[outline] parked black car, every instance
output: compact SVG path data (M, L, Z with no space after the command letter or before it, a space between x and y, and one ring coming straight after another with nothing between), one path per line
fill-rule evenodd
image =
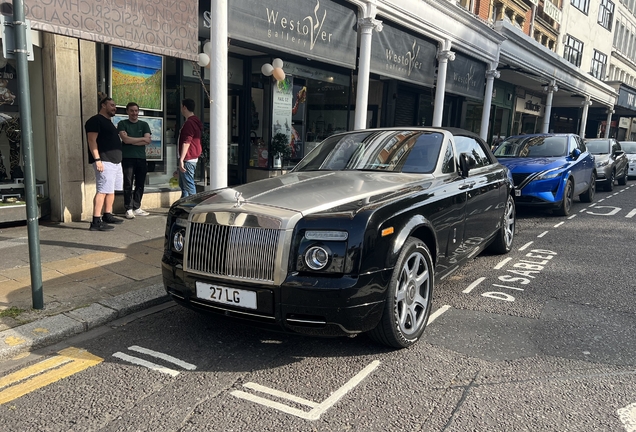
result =
M595 158L595 162L597 173L597 187L600 186L608 191L612 191L616 181L620 185L624 185L628 182L629 168L629 161L627 156L621 147L621 145L616 139L610 138L598 138L594 139L586 139L585 143L588 150Z
M488 247L498 254L511 251L515 227L515 210L512 179L507 168L498 163L487 146L478 136L464 130L435 128L396 128L353 131L328 137L286 175L219 190L204 192L177 201L171 208L167 220L163 272L165 288L175 301L186 306L309 335L337 336L368 332L376 341L394 347L406 347L419 340L429 318L434 284Z

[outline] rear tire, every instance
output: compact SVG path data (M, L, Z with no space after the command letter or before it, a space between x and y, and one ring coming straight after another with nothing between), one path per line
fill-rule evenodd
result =
M596 177L594 173L592 173L587 191L580 195L580 200L583 202L589 203L593 202L596 190ZM613 178L611 182L613 189L613 180L614 182ZM612 178L614 177L613 175Z
M425 243L416 238L411 237L407 240L400 253L387 290L385 305L382 318L376 327L369 332L369 336L378 343L395 348L406 348L418 341L425 329L430 314L434 282L434 269L431 254Z
M572 181L568 179L563 195L563 199L559 207L555 212L557 214L563 216L569 216L572 206L574 190L574 186Z
M605 186L605 190L610 192L613 191L614 187L615 179L615 171L612 171L612 172L609 179L608 178L607 183Z
M488 250L494 253L503 254L510 252L513 243L516 224L516 213L514 198L509 194L502 221L502 225L498 231L494 240L488 247Z
M624 175L620 178L618 180L618 184L623 186L627 184L628 180L628 176L629 168L627 165L624 169Z

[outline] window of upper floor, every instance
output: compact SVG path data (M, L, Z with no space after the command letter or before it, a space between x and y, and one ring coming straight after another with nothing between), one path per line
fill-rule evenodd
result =
M565 40L563 57L568 61L578 67L580 67L582 58L584 44L579 40L569 35L565 35Z
M588 14L590 2L590 0L571 0L571 4L576 8L583 12L583 13Z
M615 5L611 0L600 0L598 19L598 23L603 27L611 31Z
M605 80L605 73L607 65L607 55L604 54L594 49L594 52L591 64L590 74L596 78L600 80Z

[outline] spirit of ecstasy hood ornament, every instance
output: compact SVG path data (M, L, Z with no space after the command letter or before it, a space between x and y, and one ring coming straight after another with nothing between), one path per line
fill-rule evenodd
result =
M233 206L237 208L242 206L245 201L246 200L242 197L242 193L237 191L236 193L235 191L235 196L236 204Z

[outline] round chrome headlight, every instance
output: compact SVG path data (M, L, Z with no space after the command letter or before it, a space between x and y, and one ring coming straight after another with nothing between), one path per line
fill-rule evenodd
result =
M174 234L173 239L173 245L174 249L178 252L182 252L184 247L185 240L184 238L184 234L182 230L179 230Z
M305 253L305 262L308 267L313 270L320 270L326 267L328 263L329 259L329 255L327 251L322 247L316 246L311 246Z

